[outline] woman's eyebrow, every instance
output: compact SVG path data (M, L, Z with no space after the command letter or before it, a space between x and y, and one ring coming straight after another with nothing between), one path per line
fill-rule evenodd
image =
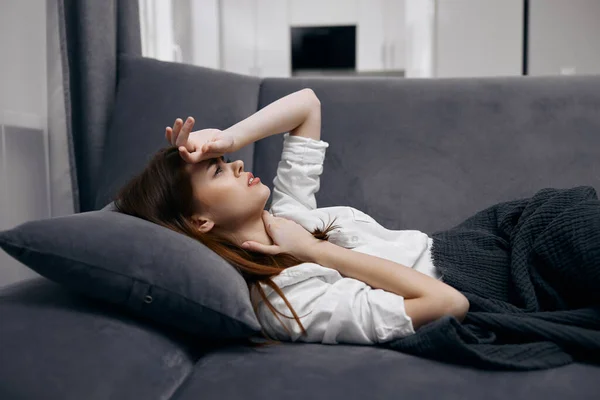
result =
M224 156L219 156L221 157L215 158L217 157L209 159L209 161L207 165L206 169L207 173L213 165L217 164L219 159L222 159L220 160L224 161Z

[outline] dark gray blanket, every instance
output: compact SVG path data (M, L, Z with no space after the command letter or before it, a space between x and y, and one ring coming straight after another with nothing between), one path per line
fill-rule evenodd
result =
M594 189L588 185L567 189L544 188L530 198L498 203L479 212L453 228L432 234L434 241L432 251L434 263L441 271L443 281L461 291L470 300L470 310L462 323L449 315L421 327L415 335L381 344L392 349L441 361L487 369L524 370L552 368L576 361L600 364L600 202Z

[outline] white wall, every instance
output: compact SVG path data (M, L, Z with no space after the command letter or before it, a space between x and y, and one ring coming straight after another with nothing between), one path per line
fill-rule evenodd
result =
M256 56L255 52L256 44L256 29L255 20L256 0L221 0L222 24L221 34L223 69L230 72L251 75L258 75L250 69L256 65Z
M220 42L219 34L220 30L219 15L219 0L191 0L190 16L191 20L191 30L190 34L192 43L192 54L193 64L209 68L220 69L221 65Z
M556 75L561 73L594 74L600 73L600 45L598 41L600 37L600 0L530 0L530 10L528 71L530 75Z
M147 57L155 58L164 61L176 61L181 62L181 55L175 45L174 37L173 18L173 8L171 0L139 0L139 5L140 23L142 54Z
M46 22L45 1L11 1L1 0L0 8L0 123L11 122L18 118L19 124L37 128L41 128L45 125L46 105L46 49L45 38Z
M435 0L406 0L405 7L405 77L410 78L430 78L434 76L434 58L435 26L435 13L436 7Z
M276 0L257 0L259 6L256 15L256 33L255 44L262 50L253 52L260 69L257 71L249 70L253 73L256 72L259 76L278 77L286 77L290 75L291 67L291 35L288 22L287 13L290 11L284 1Z
M0 215L0 230L9 229L20 223L30 220L48 217L50 214L48 185L47 150L47 90L46 61L46 1L0 1L0 54L2 58L0 62L0 140L2 141L0 159L2 166L0 170L0 204L2 208ZM21 264L0 249L0 286L38 275Z
M436 31L435 36L434 77L461 77L522 75L523 0L436 0ZM571 4L571 0L563 2Z

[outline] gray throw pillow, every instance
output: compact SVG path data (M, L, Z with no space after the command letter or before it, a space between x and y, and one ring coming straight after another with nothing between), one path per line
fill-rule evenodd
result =
M199 336L206 339L235 339L251 337L260 333L260 326L253 311L246 282L238 271L221 257L196 240L145 220L110 210L115 209L111 202L102 210L26 222L11 229L0 232L0 246L11 256L46 278L82 294L119 305L136 314Z

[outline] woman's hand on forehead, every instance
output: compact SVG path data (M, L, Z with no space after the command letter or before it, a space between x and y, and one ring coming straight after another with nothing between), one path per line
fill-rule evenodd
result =
M187 163L198 163L204 160L223 156L225 153L235 151L235 137L227 132L212 128L204 129L192 132L195 121L193 117L187 117L185 124L181 118L176 119L173 127L167 127L165 135L170 144L178 147L180 155Z

